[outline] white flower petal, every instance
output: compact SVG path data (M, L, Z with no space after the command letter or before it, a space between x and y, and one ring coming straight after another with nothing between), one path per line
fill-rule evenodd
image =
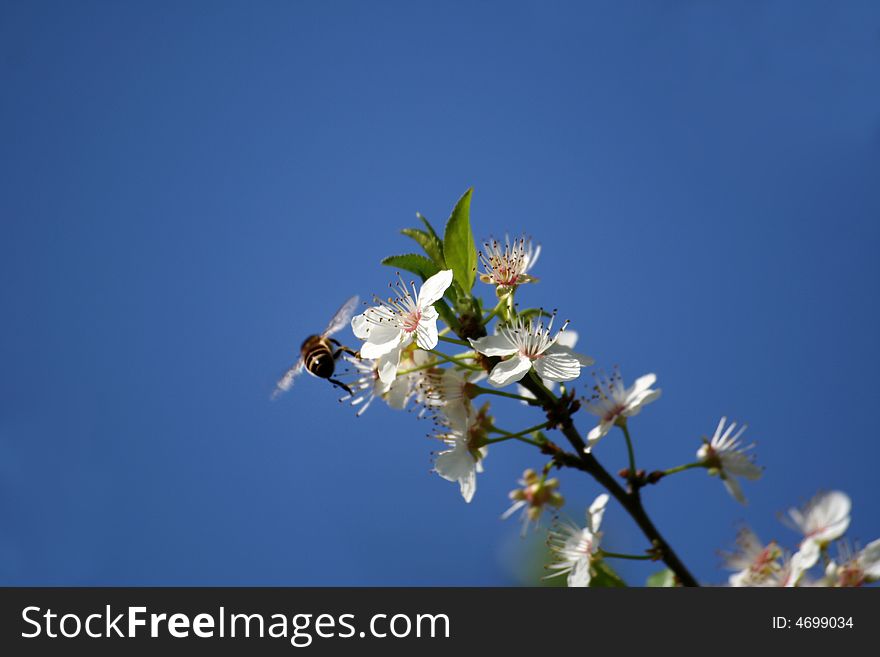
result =
M395 327L387 325L372 325L367 341L362 345L360 351L361 357L369 359L377 359L388 354L401 344L402 332Z
M798 555L799 563L806 569L813 567L818 561L820 554L820 549L817 543L813 541L804 541L801 546Z
M787 565L788 571L787 576L784 580L784 587L793 587L797 585L804 573L810 566L806 566L806 561L811 557L808 555L804 555L801 551L793 555Z
M736 478L731 476L723 476L722 479L723 483L731 496L738 502L745 505L746 504L746 500L742 490L741 486Z
M831 491L823 496L816 505L815 512L820 520L820 524L825 525L835 524L849 516L851 511L851 501L848 495L840 491Z
M643 392L656 383L657 378L655 373L650 373L637 378L632 387L631 395L635 396Z
M569 587L588 587L591 580L591 561L589 557L584 556L575 563L567 579L567 583Z
M588 510L587 516L590 530L595 534L599 530L609 498L608 494L603 493L598 496L591 505Z
M475 495L476 487L476 468L466 474L466 476L459 479L458 482L460 487L460 491L465 502L470 503Z
M560 382L570 381L578 378L581 372L581 366L577 358L572 355L558 352L551 354L549 350L543 356L534 362L534 366L537 374L546 380Z
M728 582L731 587L748 587L748 578L750 574L748 570L744 570L730 575Z
M476 340L469 339L471 346L480 353L487 356L507 356L518 352L518 347L503 335L498 335L486 336Z
M484 469L483 463L485 459L488 454L488 447L484 446L479 449L480 457L481 458L477 459L475 469L477 474L483 473Z
M810 538L815 541L821 543L827 543L843 536L850 524L850 517L847 516L820 529L811 534Z
M399 346L395 346L392 350L380 358L378 362L378 374L380 381L387 385L391 385L396 379L401 353Z
M457 399L446 403L442 408L442 414L446 419L451 429L460 433L467 431L470 421L470 416L471 410L463 399Z
M530 359L524 357L519 355L514 355L510 359L499 362L493 368L488 378L489 384L495 387L504 387L523 378L531 368L532 363Z
M631 417L639 414L643 406L656 400L661 396L662 390L660 389L654 389L656 390L643 391L632 401L628 404L626 409L621 414L627 417Z
M567 355L577 360L581 367L588 367L594 364L595 362L593 358L589 356L575 352L571 348L561 344L558 341L552 345L545 351L545 355L557 353ZM560 336L565 335L566 332L562 332Z
M473 456L462 441L457 441L453 449L439 453L435 460L435 470L443 478L449 481L454 481L459 483L462 496L467 503L472 500L476 487L476 462Z
M816 494L802 509L789 509L789 515L808 540L814 540L820 543L826 543L841 537L848 527L850 522L851 500L846 494L840 491Z
M613 424L609 422L600 422L600 424L591 429L587 437L587 447L585 448L585 452L590 454L592 447L602 439L607 434Z
M355 336L360 339L364 340L369 336L370 323L367 319L366 312L355 316L351 319L351 327Z
M436 322L436 312L432 318L425 313L420 320L416 332L416 342L419 348L426 350L434 349L437 345L439 340Z
M418 298L418 305L423 309L430 306L443 297L445 292L452 282L453 278L453 270L442 270L425 281L420 290Z
M859 555L859 563L868 580L873 581L880 579L880 539L877 539L866 546Z
M556 345L562 346L571 349L575 348L578 338L578 333L573 330L564 330L559 332L558 336L556 340Z

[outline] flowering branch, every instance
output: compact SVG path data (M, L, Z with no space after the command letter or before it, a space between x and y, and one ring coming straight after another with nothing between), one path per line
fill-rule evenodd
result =
M556 315L535 307L518 312L514 298L519 286L537 282L530 272L541 251L526 238L485 241L478 253L470 228L470 189L453 208L442 238L422 215L417 215L424 227L404 229L403 234L415 240L425 253L390 256L381 262L421 278L421 288L398 275L388 299L374 298L376 304L352 318L356 296L343 305L322 335L311 336L303 344L300 361L278 382L278 390L289 390L295 377L304 370L343 389L359 416L378 398L397 410L417 404L419 413L436 421L433 436L444 446L435 456L435 472L444 479L458 484L464 501L471 502L488 448L514 440L530 445L551 458L540 474L528 468L510 495L513 504L502 517L522 509L524 532L547 508L560 509L564 503L558 478L547 478L552 466L585 472L604 489L586 511L585 526L557 521L548 535L554 575L566 575L569 586L625 586L604 559L662 560L668 569L650 576L648 586L698 586L698 582L656 527L644 508L640 490L671 474L698 467L719 478L735 500L746 502L739 479L756 480L763 472L741 439L745 429L722 417L711 439L704 437L693 462L664 470L638 471L629 420L660 396L655 373L644 374L626 388L619 372L596 372L589 397L577 397L573 383L594 360L574 350L578 335L565 322L553 332ZM806 573L822 559L825 585L852 586L880 580L880 539L860 551L843 544L835 561L828 552L831 541L840 541L849 524L850 501L845 494L834 490L789 513L791 523L804 537L796 554L783 552L775 542L763 545L751 531L740 532L737 551L728 557L731 586L794 586L808 581ZM601 523L609 498L614 497L650 542L645 555L629 555L601 549ZM484 395L516 400L542 410L547 419L520 432L510 432L496 426L489 401L477 408L473 400ZM619 471L627 486L622 486L597 459L593 451L616 425L626 442L628 467ZM359 350L350 349L331 337L350 319L353 333L362 343ZM472 291L477 280L492 287L496 300L489 313ZM583 409L598 419L584 437L575 426L573 415ZM334 364L342 357L353 367L353 381L334 380ZM573 451L559 447L542 433L557 429L565 438ZM440 342L465 348L463 353L448 354L435 349ZM516 384L516 393L503 389Z
M574 454L562 451L547 452L552 454L559 465L580 470L590 475L614 497L634 520L646 537L657 550L665 564L669 567L684 586L699 586L697 581L660 533L643 507L638 488L634 486L630 491L624 490L591 453L586 453L586 444L571 420L570 415L560 422L560 429L574 449ZM532 379L523 383L537 398L547 404L553 405L555 397L547 395L544 386Z

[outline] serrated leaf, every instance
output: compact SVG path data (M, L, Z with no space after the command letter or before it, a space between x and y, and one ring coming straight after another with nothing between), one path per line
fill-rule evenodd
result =
M599 561L593 564L594 573L589 585L591 587L598 587L617 588L626 587L626 584L607 563L603 561Z
M669 569L665 569L653 574L647 578L646 585L648 587L674 587L677 585L674 573Z
M419 276L424 280L437 273L439 269L430 259L418 254L406 254L402 255L396 255L387 257L382 260L381 264L410 272Z
M413 239L420 245L431 260L441 269L445 269L445 262L443 252L443 245L436 236L424 231L417 229L407 228L401 230L401 233Z
M438 235L429 221L425 216L418 212L417 211L416 215L423 223L428 233L433 237L439 241L441 241Z
M472 188L469 188L456 204L447 222L444 234L443 245L443 251L447 267L453 270L454 280L462 292L468 295L475 281L476 275L477 254L471 229L469 216Z

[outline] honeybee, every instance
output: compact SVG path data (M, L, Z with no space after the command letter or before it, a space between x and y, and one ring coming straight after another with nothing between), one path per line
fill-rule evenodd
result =
M356 295L347 300L335 314L322 334L311 335L305 339L300 348L300 356L296 363L277 381L275 390L272 395L273 399L282 393L288 391L292 386L296 377L304 370L315 377L322 378L352 394L351 389L345 384L333 378L336 361L345 353L356 357L356 352L344 346L337 340L330 337L349 323L360 298Z

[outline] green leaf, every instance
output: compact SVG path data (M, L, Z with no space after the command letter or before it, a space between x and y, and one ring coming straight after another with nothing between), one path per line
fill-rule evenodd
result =
M600 587L617 588L626 587L626 584L608 564L603 561L599 561L593 564L594 573L589 585L591 587Z
M382 260L381 264L400 269L413 273L419 276L424 280L437 273L439 269L430 259L418 254L405 254L403 255L396 255L387 257Z
M669 569L665 569L649 576L646 582L646 587L675 587L677 585L674 573Z
M426 217L424 217L421 213L417 212L416 215L423 223L429 234L439 242L440 238Z
M456 204L447 222L444 235L443 248L446 265L453 270L454 280L463 292L469 293L474 284L476 276L477 254L471 229L469 217L472 188L469 188Z
M425 252L434 263L441 269L445 269L445 261L443 253L443 245L436 236L424 231L417 229L407 228L401 230L401 233L411 238L421 245Z

